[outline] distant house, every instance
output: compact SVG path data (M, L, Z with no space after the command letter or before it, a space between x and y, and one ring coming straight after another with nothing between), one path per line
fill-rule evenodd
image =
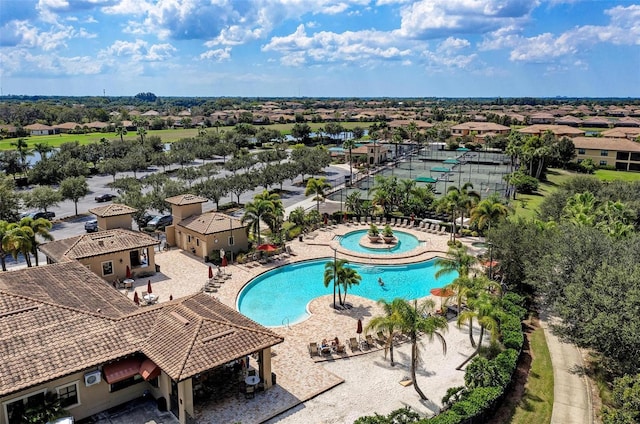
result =
M576 161L579 163L589 158L597 165L614 167L618 170L629 171L640 171L640 144L624 138L592 137L577 137L572 139L576 150Z
M350 160L355 163L364 163L370 166L377 166L387 161L387 150L385 146L374 143L368 143L351 150L352 159ZM345 152L347 158L349 155L349 151Z
M479 122L467 122L450 127L452 137L460 137L469 136L473 134L475 137L474 141L482 143L487 135L493 136L498 135L508 135L512 129L509 127L491 122Z
M555 120L555 116L550 113L544 112L538 112L540 113L535 113L529 116L527 121L531 124L553 124Z
M28 125L24 127L29 133L32 136L51 135L56 135L59 131L54 127L42 124L37 123L35 124Z
M632 140L634 140L640 137L640 128L636 127L616 127L611 129L606 130L601 133L603 137L618 138L626 138Z
M113 203L108 205L89 209L89 212L93 214L97 217L98 226L99 230L107 230L117 228L128 229L132 229L132 217L138 210L123 204Z
M530 135L541 136L547 131L551 131L555 136L559 138L567 136L571 138L575 137L582 136L586 133L579 129L572 127L564 125L549 125L537 124L518 129L517 131L523 134Z
M571 115L566 115L564 116L556 119L555 122L558 125L564 125L573 127L577 127L581 126L583 121L579 118Z
M212 212L202 213L202 204L208 199L190 194L185 194L164 199L171 205L172 210L173 224L165 229L167 242L204 259L212 256L216 258L222 248L227 253L234 255L241 251L247 251L249 247L247 227L239 219L222 213Z
M193 393L208 379L216 378L216 371L228 370L251 354L257 355L259 368L257 372L266 390L272 386L271 348L284 340L281 336L249 319L204 293L200 293L151 306L140 307L76 261L0 273L0 315L2 360L0 364L0 424L23 424L22 415L26 408L44 403L44 393L56 393L61 404L76 420L81 420L140 397L145 392L166 403L166 408L174 413L182 424L194 421L194 407L198 402ZM219 384L232 385L231 380Z
M82 128L82 125L78 123L74 122L66 122L64 123L55 125L54 128L55 128L61 133L68 133L77 129L78 128Z
M17 129L15 126L11 125L0 125L0 133L2 136L9 137L13 137L17 136Z
M133 275L143 273L155 273L155 246L161 244L158 240L146 234L123 229L112 229L44 243L39 246L39 250L45 254L48 264L73 261L78 261L97 275L110 282L127 278L127 268Z

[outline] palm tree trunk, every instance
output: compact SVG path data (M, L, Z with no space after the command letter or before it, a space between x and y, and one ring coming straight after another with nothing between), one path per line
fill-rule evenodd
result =
M469 337L472 347L476 347L476 344L473 335L473 328L472 326L473 322L473 318L470 317L469 320Z
M0 261L2 269L2 271L7 271L6 265L5 254L1 254L0 257Z
M411 354L411 376L414 388L419 395L422 400L427 400L426 396L419 387L417 383L416 375L416 371L418 359L417 350L418 349L417 342L417 336L414 331L411 335L411 341L412 345Z
M484 328L482 325L481 327L479 339L479 342L475 351L461 364L457 367L456 366L456 370L460 370L461 369L472 359L477 355L479 354L479 352L481 345L484 332Z
M36 246L35 247L34 245L33 250L31 253L34 255L35 261L35 266L37 267L39 266L38 251L38 250Z
M30 257L30 253L27 251L22 252L22 253L25 259L25 261L27 265L27 267L32 267L31 259Z

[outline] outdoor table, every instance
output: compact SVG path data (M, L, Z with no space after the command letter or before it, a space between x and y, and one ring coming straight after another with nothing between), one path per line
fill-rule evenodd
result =
M124 288L129 289L130 289L133 287L134 281L133 279L124 279L122 283L123 283Z
M144 295L143 298L147 303L152 303L156 301L157 297L156 295L152 294L146 294L148 295Z
M257 385L260 381L260 379L259 377L254 375L255 376L250 376L246 377L245 382L248 385L253 386Z

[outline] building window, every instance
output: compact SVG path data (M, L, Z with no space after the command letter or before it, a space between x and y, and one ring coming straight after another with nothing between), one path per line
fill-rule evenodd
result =
M41 391L39 392L30 394L14 400L4 403L5 415L6 415L8 424L23 424L22 416L27 408L36 407L43 405L45 401L45 391Z
M187 238L187 240L190 244L191 240L191 235L188 235Z
M608 164L606 160L601 160L599 163L600 166L606 166Z
M609 154L608 150L601 150L600 155L603 156L608 156L608 152Z
M234 238L233 236L229 236L228 241L228 245L230 246L234 245Z
M80 405L78 394L78 384L74 382L70 385L58 387L57 391L60 404L63 408L68 409Z
M112 393L143 382L145 381L140 374L136 374L136 375L121 381L111 384L109 391Z
M196 238L196 246L200 246L199 239Z
M584 154L586 153L585 149L581 148L579 149L578 150L578 154Z
M102 262L102 275L105 276L113 275L113 263L112 261Z

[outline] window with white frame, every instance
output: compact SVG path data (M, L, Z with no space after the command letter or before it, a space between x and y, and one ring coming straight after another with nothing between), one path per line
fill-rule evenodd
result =
M599 164L599 165L604 166L602 165L607 165L607 161L605 160L601 160Z
M113 275L114 272L113 267L113 262L111 261L105 261L107 262L102 262L102 275L105 276Z
M78 392L78 381L64 386L56 387L60 404L63 408L68 409L79 405L80 404Z
M4 410L7 421L8 424L22 424L23 421L22 417L27 408L36 407L43 405L45 401L45 396L46 390L38 391L4 403Z

